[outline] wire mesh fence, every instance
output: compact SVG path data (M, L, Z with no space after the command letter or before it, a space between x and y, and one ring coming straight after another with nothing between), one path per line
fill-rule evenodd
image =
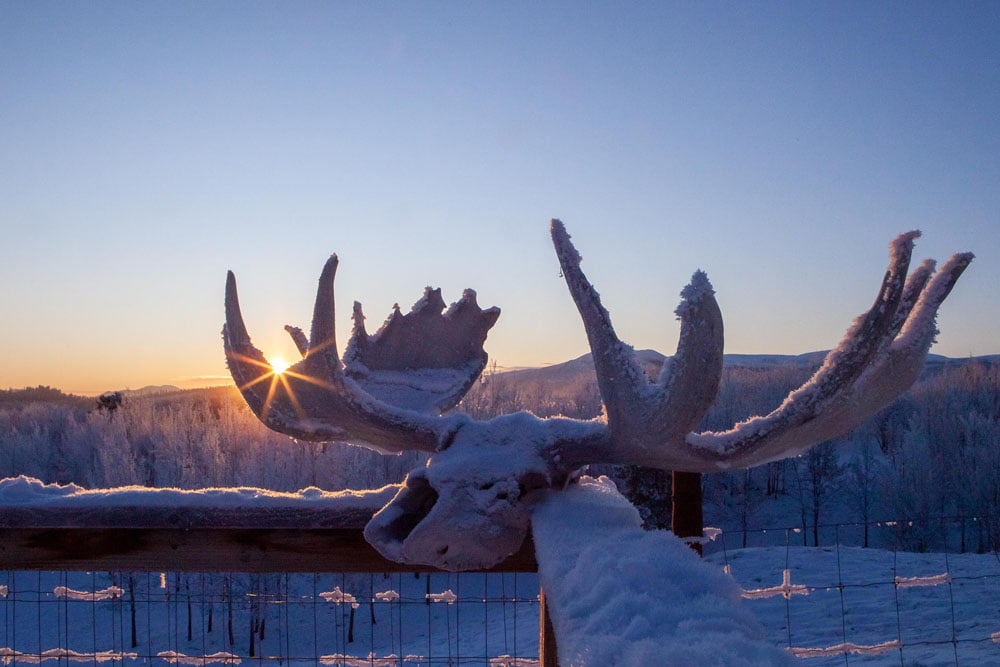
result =
M101 572L0 570L0 660L5 664L178 664L443 665L529 666L539 664L539 587L536 573L373 573ZM722 532L705 545L706 560L728 570L741 587L744 598L770 639L811 664L1000 664L1000 556L982 543L966 541L983 517L937 517L930 519L822 525L815 531L788 527ZM979 553L912 551L930 532L954 545L975 544ZM862 548L866 534L873 543L890 544L892 548ZM818 537L820 546L802 546Z
M1000 558L995 550L977 549L978 553L907 551L932 535L955 546L968 544L967 537L979 533L977 524L991 520L983 517L926 517L919 520L837 523L818 526L817 532L795 528L771 528L723 533L711 544L709 559L724 566L743 588L743 596L774 641L783 644L793 654L816 665L853 664L970 664L1000 664ZM880 549L857 547L866 539L893 547ZM819 535L820 546L802 546L804 541L811 543Z
M204 665L209 664L416 665L487 665L491 667L525 667L538 665L538 585L536 575L523 573L417 574L292 574L8 571L0 574L0 659L4 664L135 663Z

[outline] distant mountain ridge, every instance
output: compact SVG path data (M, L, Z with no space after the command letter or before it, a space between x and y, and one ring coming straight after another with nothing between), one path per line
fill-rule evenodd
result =
M516 383L536 383L556 385L568 384L580 379L595 376L591 352L566 362L543 367L504 371L496 374ZM723 360L724 366L767 369L785 366L793 366L804 369L815 369L821 365L829 351L817 351L794 355L772 354L724 354ZM924 376L939 373L945 366L956 366L973 363L1000 364L1000 354L986 355L976 357L954 358L929 353L923 372ZM635 350L636 357L649 375L655 375L668 357L654 349Z
M516 386L534 386L554 394L561 394L568 388L583 382L596 382L596 374L591 360L592 355L588 353L569 361L542 367L502 370L485 376L501 378ZM797 355L771 354L724 354L724 366L731 367L770 369L791 366L807 370L817 369L829 351L816 351ZM22 405L34 402L71 404L75 407L93 408L95 396L66 394L55 388L40 387L0 390L0 407L7 405ZM167 398L174 395L216 394L221 391L224 395L236 390L232 383L194 389L184 389L171 385L152 385L133 390L129 389L120 390L127 397L148 397ZM972 363L1000 364L1000 354L957 358L929 353L921 377L933 376L950 367L957 367ZM636 350L635 355L650 377L655 378L667 357L654 349Z

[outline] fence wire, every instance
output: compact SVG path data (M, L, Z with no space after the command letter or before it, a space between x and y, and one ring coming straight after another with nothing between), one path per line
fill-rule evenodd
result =
M811 665L861 664L907 665L924 664L1000 664L1000 558L995 550L976 549L981 553L924 553L904 550L930 532L945 540L966 544L966 536L976 532L981 517L937 517L921 519L821 525L819 546L802 546L805 540L811 544L815 534L800 528L770 528L722 533L711 545L709 560L722 564L735 577L752 612L763 623L771 638ZM859 547L862 534L893 544L892 550Z
M4 664L262 664L370 666L465 665L525 667L538 665L538 575L492 573L364 574L73 572L0 571L0 660ZM722 532L704 546L707 560L727 569L743 590L741 594L772 640L812 665L867 664L1000 664L1000 555L969 536L978 534L978 517L938 517L916 521L826 524L817 531L786 527ZM977 553L912 551L929 532L957 545L978 544ZM875 543L893 545L892 549L859 547L865 534ZM820 546L802 545L819 536Z
M534 574L498 573L446 574L288 574L5 571L0 574L0 660L4 664L150 663L184 665L232 664L395 665L486 665L490 667L535 667L538 663L538 582Z

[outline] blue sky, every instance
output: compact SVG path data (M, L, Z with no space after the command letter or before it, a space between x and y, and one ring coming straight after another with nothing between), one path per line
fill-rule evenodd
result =
M726 319L727 352L798 353L831 347L874 297L892 236L914 227L924 230L916 258L973 250L978 258L943 308L937 352L953 356L1000 353L1000 4L983 2L947 3L483 3L27 2L0 3L0 308L0 387L49 384L80 393L164 383L187 386L225 375L220 336L225 270L235 270L251 335L266 354L293 356L281 325L307 325L318 272L329 253L339 253L339 329L346 340L351 300L363 301L372 331L397 301L406 308L428 284L442 287L448 302L473 286L484 304L504 309L486 347L501 366L537 365L567 360L587 351L585 338L548 240L548 219L563 218L624 340L669 353L676 344L676 296L697 267L709 272Z

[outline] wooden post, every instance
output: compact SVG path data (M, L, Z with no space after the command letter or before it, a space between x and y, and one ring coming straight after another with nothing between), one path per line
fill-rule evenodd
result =
M539 615L540 623L539 634L539 667L558 667L558 660L556 639L550 615L549 614L544 589L540 589L539 594Z
M672 474L672 509L671 524L674 534L680 538L697 537L703 537L703 520L702 503L701 474L675 471ZM698 543L688 543L700 556L702 553L702 545Z

